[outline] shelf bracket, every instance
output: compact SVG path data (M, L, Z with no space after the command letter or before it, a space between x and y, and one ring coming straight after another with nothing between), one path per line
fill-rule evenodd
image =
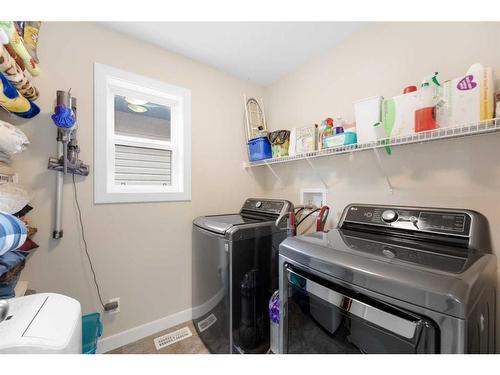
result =
M329 187L328 185L324 179L321 174L314 165L310 159L311 158L307 158L305 159L309 165L311 169L316 175L320 180L324 186L327 191Z
M271 172L278 181L279 184L283 189L285 186L281 178L276 172L273 168L270 163L267 162L267 160L264 160L265 165L266 165Z
M375 154L377 163L380 170L384 176L390 192L392 194L394 193L394 189L388 176L383 165L379 152L380 151L376 148L373 149Z

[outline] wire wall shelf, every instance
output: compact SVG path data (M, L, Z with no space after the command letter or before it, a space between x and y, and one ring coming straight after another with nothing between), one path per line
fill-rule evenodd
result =
M423 143L436 140L449 139L482 134L496 132L500 130L500 118L496 118L462 126L441 128L433 130L399 137L387 138L374 142L346 145L307 153L293 156L288 156L244 163L245 168L270 165L273 164L285 163L297 160L306 160L328 156L351 153L368 150L375 150L386 147L399 146L407 144Z

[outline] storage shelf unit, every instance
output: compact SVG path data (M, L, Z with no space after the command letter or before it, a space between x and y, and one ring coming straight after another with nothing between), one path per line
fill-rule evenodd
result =
M348 145L316 151L299 155L275 158L252 162L245 163L245 168L282 163L285 163L297 160L306 160L328 156L351 153L368 150L375 150L389 146L399 146L407 144L422 143L435 140L456 138L473 135L496 132L500 130L500 118L497 118L472 124L456 127L439 128L434 130L398 137L382 139L375 142Z

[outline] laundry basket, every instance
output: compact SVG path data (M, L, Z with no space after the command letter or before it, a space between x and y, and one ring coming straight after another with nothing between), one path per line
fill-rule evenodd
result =
M101 337L103 328L99 313L93 313L82 316L82 354L94 354L96 353L98 338Z

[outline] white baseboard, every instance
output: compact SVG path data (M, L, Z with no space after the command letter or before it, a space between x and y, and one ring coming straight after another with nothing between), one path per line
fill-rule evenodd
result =
M99 340L97 353L105 353L125 345L162 331L184 322L190 321L192 318L192 310L191 308L171 315L139 326Z
M100 353L105 353L143 338L170 328L181 323L189 321L194 317L197 318L205 314L216 306L225 295L225 289L221 289L211 298L203 304L171 315L136 327L99 340L97 352Z

